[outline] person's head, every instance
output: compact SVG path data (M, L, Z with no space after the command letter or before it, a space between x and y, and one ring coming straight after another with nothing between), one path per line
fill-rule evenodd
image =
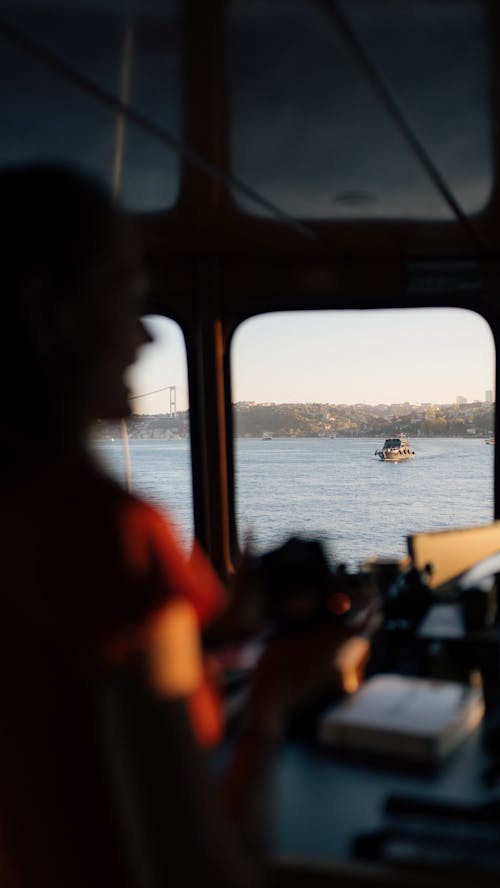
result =
M38 415L46 415L50 422L67 423L82 431L87 424L97 418L117 418L128 413L127 391L123 378L126 368L134 361L138 347L150 339L140 321L145 289L145 277L138 248L132 229L101 184L78 172L64 167L41 165L0 170L0 281L4 334L0 349L5 410L29 413L38 402Z

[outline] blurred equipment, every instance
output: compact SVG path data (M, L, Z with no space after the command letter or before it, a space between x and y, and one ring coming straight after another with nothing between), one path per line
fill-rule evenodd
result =
M408 537L408 548L413 565L421 572L429 563L432 567L432 574L429 579L429 584L433 589L455 579L483 559L500 552L500 520L490 524L459 529L416 534Z
M292 537L281 546L254 559L253 570L258 581L263 587L268 619L281 631L296 631L310 628L327 620L340 620L354 630L365 621L377 597L377 585L373 575L366 573L349 573L344 565L330 566L321 541Z
M481 876L498 878L500 871L500 805L497 797L483 804L464 804L454 801L436 801L430 798L393 795L388 798L385 807L385 819L382 828L362 834L354 841L354 854L362 858L421 869L430 869L462 875L473 874L476 880Z

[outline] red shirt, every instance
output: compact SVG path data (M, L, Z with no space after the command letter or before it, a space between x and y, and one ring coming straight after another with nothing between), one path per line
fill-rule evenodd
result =
M2 888L20 888L48 886L128 885L121 842L110 800L91 688L93 680L103 665L113 668L135 650L145 649L156 638L173 602L190 602L201 624L219 610L224 602L224 591L211 566L197 547L189 560L184 553L168 520L148 505L130 495L89 465L75 468L47 468L5 489L2 500L1 565L0 679L2 715L0 722L0 877ZM202 680L192 691L189 704L199 738L208 742L217 740L219 728L217 700L209 684Z

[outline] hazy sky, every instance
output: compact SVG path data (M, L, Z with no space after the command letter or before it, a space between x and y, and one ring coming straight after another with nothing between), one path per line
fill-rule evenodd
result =
M459 394L470 400L484 400L486 389L494 390L495 352L490 328L481 316L469 311L454 309L407 309L403 310L286 312L263 315L245 321L234 335L232 346L232 401L282 402L369 403L429 402L452 403ZM187 371L182 335L176 324L163 318L154 318L149 323L157 342L144 348L130 379L134 394L143 394L168 385L176 385L178 411L187 408ZM169 392L164 392L133 401L134 410L142 413L169 412Z

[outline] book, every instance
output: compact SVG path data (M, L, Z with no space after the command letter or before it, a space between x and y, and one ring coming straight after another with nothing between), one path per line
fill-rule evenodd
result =
M367 680L357 692L323 713L318 722L318 738L321 743L332 748L389 755L415 762L430 763L438 762L455 749L479 724L484 714L484 704L481 689L450 681L416 678L390 674L375 676Z

